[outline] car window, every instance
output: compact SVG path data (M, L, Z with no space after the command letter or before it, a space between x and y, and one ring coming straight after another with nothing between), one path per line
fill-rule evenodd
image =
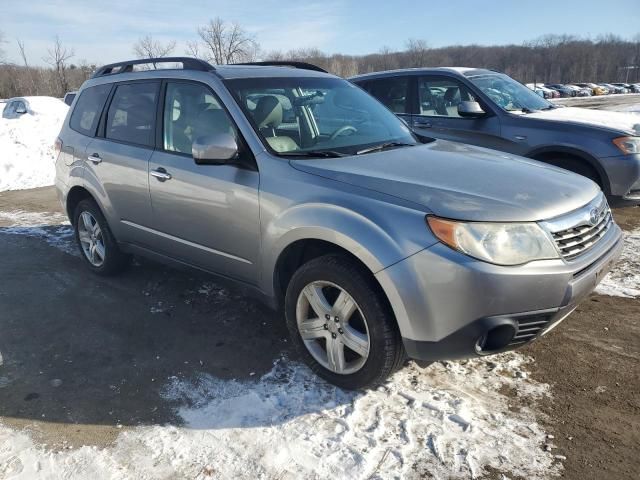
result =
M163 120L163 144L165 150L192 155L192 144L195 139L217 133L229 133L235 136L235 130L232 122L210 89L204 86L193 83L178 82L167 84Z
M489 74L476 75L468 77L470 81L496 104L507 112L527 113L538 110L553 108L552 104L531 90L504 74L491 73ZM576 90L580 87L574 87Z
M475 101L475 98L466 86L457 80L451 78L441 77L421 77L418 82L418 87L420 111L420 115L433 116L442 116L460 118L458 111L458 105L463 101Z
M353 84L338 78L273 77L263 78L229 79L225 82L266 147L279 154L290 154L299 155L307 152L312 156L320 152L351 155L372 146L391 142L414 145L416 141L407 126L379 102Z
M405 114L409 113L408 96L408 88L409 82L408 77L388 77L364 82L361 85L365 90L375 97L391 110L395 113Z
M22 101L16 101L14 105L14 110L17 111L23 109L21 110L26 110L26 107L24 102Z
M117 86L107 114L106 125L106 138L144 146L154 146L154 133L158 88L159 84L155 82L139 83L125 84Z
M70 120L70 127L77 132L90 136L94 135L105 102L111 89L111 84L106 84L87 88L83 90L72 113Z

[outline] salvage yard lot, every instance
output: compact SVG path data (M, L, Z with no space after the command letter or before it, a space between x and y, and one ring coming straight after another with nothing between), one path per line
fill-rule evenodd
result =
M628 234L623 258L599 291L615 295L592 294L568 319L541 340L515 353L466 362L441 362L423 370L411 364L378 390L362 393L344 392L321 381L299 363L290 349L282 317L247 297L242 290L194 271L178 271L139 259L123 276L105 279L90 274L82 263L52 187L0 193L0 337L0 478L64 477L69 478L473 478L548 478L557 474L571 479L637 478L640 438L640 208L618 209L615 218Z

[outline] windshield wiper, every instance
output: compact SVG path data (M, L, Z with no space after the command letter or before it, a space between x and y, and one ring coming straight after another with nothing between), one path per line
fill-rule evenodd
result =
M365 154L385 150L383 149L394 147L415 146L416 144L407 143L399 142L387 142L382 144L360 150L355 153L358 155Z
M347 154L332 150L314 150L310 151L298 151L282 152L277 155L284 156L302 157L317 158L337 158L347 156Z

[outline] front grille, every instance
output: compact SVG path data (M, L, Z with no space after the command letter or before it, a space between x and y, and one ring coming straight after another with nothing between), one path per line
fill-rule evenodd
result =
M579 225L562 231L552 233L554 239L563 257L568 260L572 259L585 252L599 241L605 234L612 225L612 215L607 207L602 213L596 224Z
M518 323L518 329L515 336L512 339L509 344L511 346L517 346L533 340L549 322L551 316L547 314L541 315L523 317L519 319L515 318Z
M611 211L603 194L600 194L596 199L579 209L564 215L540 223L551 235L561 256L566 260L571 260L585 253L597 244L614 224Z

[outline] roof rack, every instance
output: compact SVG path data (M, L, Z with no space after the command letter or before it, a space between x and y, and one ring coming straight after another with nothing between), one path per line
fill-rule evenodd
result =
M261 66L277 66L290 67L321 72L328 73L327 71L320 67L307 62L291 61L262 61L258 62L237 63L231 65Z
M208 71L212 71L216 69L207 62L203 60L191 57L159 57L155 58L137 59L114 63L102 66L93 74L92 78L100 77L106 75L133 72L133 65L163 63L182 63L183 69L187 70Z

